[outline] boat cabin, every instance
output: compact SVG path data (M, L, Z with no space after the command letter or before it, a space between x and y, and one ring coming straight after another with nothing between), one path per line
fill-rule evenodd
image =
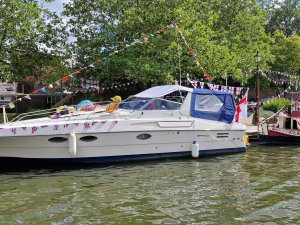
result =
M165 85L163 86L159 86L153 87L131 97L120 103L119 108L121 109L137 111L152 110L179 110L181 114L192 117L229 123L233 122L235 111L235 103L232 95L225 92L206 89L193 89L176 85ZM177 92L177 101L169 100L170 94L175 92ZM184 97L185 96L183 103L180 102Z

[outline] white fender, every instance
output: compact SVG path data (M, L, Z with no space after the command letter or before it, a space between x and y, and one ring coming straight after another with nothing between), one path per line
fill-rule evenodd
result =
M70 132L69 139L69 152L72 157L76 155L77 148L76 141L76 136L74 132L72 132L71 134Z
M195 140L192 144L192 157L194 158L198 158L199 156L199 145Z

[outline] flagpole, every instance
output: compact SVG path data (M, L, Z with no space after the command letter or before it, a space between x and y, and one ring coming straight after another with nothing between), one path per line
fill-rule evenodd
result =
M259 63L261 59L261 56L257 50L257 52L255 56L254 55L256 62L256 70L257 86L257 131L259 135L260 115L260 79L259 74L260 76L259 71Z

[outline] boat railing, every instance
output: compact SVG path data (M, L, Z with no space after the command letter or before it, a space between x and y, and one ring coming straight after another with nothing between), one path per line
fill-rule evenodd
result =
M39 110L25 113L22 113L15 117L10 121L7 123L10 125L19 121L27 119L35 119L43 117L47 115L48 116L52 115L56 113L56 109L52 109ZM97 109L95 106L94 110L88 111L80 111L80 110L76 108L76 105L72 105L67 107L73 108L75 109L75 113L70 113L66 115L62 115L71 117L73 116L77 116L81 113L78 112L83 112L87 114L89 118L89 116L93 115L98 112L104 112L102 111L97 111ZM111 101L104 101L100 102L94 102L94 104L100 105L104 107L104 106L108 105Z
M264 120L261 121L262 125L264 123L268 123L271 119L279 115L279 114L282 110L286 108L284 105L281 109L280 109L275 113L269 117L264 119Z
M53 109L47 109L45 110L41 110L35 111L24 113L22 113L17 116L10 121L9 120L9 124L12 124L21 120L31 118L31 119L36 118L43 117L41 116L49 115L53 113Z

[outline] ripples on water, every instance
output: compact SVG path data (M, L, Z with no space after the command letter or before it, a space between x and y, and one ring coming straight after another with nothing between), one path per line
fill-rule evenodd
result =
M49 224L53 225L74 224L189 224L300 224L300 163L300 149L288 147L283 148L257 147L249 147L248 153L214 157L197 160L188 159L151 161L110 166L99 168L88 168L68 170L35 170L19 172L0 172L0 224Z

